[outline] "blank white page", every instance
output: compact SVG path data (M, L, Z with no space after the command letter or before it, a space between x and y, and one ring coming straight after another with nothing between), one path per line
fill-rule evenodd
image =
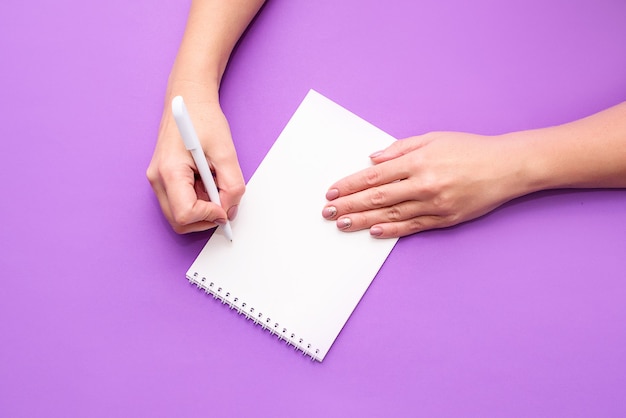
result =
M322 360L394 246L398 239L373 239L367 230L349 233L338 231L334 221L325 220L321 215L328 187L341 178L371 165L368 155L390 145L395 139L357 116L311 89L248 183L246 192L240 204L237 218L232 222L233 242L229 242L218 228L187 272L188 279L315 359Z

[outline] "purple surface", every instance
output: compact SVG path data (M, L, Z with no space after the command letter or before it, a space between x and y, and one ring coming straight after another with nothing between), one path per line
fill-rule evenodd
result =
M1 1L0 6L0 120L1 241L0 270L0 415L8 417L57 416L481 416L624 416L626 376L626 193L622 191L550 191L519 199L481 219L458 227L401 239L323 363L314 364L187 284L183 275L209 235L176 236L165 223L144 174L156 139L166 79L184 26L188 5L177 1ZM395 136L404 137L432 130L463 130L480 133L495 133L560 123L592 113L626 99L626 3L620 0L410 1L273 0L266 5L236 51L223 84L223 106L229 118L245 175L248 179L310 87L317 90Z

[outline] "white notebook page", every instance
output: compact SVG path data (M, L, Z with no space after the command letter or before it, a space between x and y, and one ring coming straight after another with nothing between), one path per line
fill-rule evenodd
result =
M367 230L349 233L339 231L334 222L323 219L321 215L328 187L339 179L370 165L369 155L390 145L395 139L311 89L248 183L246 192L240 204L237 218L232 222L233 242L229 242L218 228L187 272L188 279L232 306L239 313L253 319L278 336L317 360L322 361L339 333L396 243L398 239L373 239Z

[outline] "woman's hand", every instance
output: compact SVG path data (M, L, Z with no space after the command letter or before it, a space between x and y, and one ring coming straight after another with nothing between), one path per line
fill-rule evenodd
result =
M430 229L448 227L483 215L509 200L528 192L525 176L524 153L518 142L509 138L493 137L451 132L435 132L398 141L386 149L371 155L373 166L344 178L330 187L326 195L328 202L322 213L325 219L335 220L338 228L345 231L354 231L369 228L371 236L380 238L399 237Z
M183 38L170 75L156 147L147 174L165 216L176 232L181 233L205 230L234 218L245 187L228 124L220 106L218 93L222 77L233 48L245 29L263 4L263 0L192 0ZM171 101L177 94L183 97L206 156L215 175L222 207L210 202L201 181L197 175L193 159L184 146L171 112Z
M227 219L233 219L236 215L238 205L246 187L232 140L229 126L219 104L217 89L198 83L185 81L175 82L168 88L156 146L151 162L147 170L147 176L157 197L163 213L176 232L183 233L206 230L225 223ZM183 96L204 151L214 174L219 191L222 207L210 202L206 191L198 174L190 152L185 149L171 111L171 99L176 95Z

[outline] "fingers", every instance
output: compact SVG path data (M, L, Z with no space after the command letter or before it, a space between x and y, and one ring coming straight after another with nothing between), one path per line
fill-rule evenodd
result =
M401 237L428 230L443 228L451 226L454 224L449 219L436 216L420 216L402 222L382 224L373 225L370 229L370 235L375 238L392 238Z
M221 205L227 213L229 220L235 219L240 201L245 191L245 182L239 164L236 151L228 123L218 106L212 106L203 112L199 112L198 123L196 127L207 159L212 167L217 187L219 191Z
M425 145L429 140L427 134L422 136L417 136L399 140L394 142L394 143L385 149L374 153L370 155L370 159L376 164L377 164L397 158L421 147Z
M370 235L375 238L388 238L404 236L432 229L443 228L456 224L453 216L449 215L430 215L431 211L427 210L427 205L420 202L411 201L401 203L393 206L361 212L347 214L343 216L339 216L336 222L337 228L345 232L351 232L366 229L370 229Z
M370 156L375 165L342 179L329 188L326 197L329 201L322 211L322 216L327 219L336 221L337 228L347 232L370 229L370 234L376 238L387 238L404 236L430 229L448 227L456 222L456 215L442 204L442 198L434 198L433 189L424 184L424 179L417 185L415 179L423 163L416 159L421 157L412 152L430 143L435 137L432 133L397 141L387 148Z
M414 201L427 198L425 192L421 192L412 187L410 180L402 180L374 187L339 198L329 201L322 211L322 216L327 219L334 219L346 214L368 211L374 209L392 207L406 201ZM392 217L391 220L395 220L400 219Z
M227 213L227 218L232 221L236 216L238 210L238 206L245 191L245 182L237 158L234 148L232 148L232 151L222 156L213 159L212 162L215 169L216 177L216 183L219 190L221 205Z
M516 195L507 185L511 184L515 190L517 170L508 166L511 158L500 160L499 156L502 152L501 141L494 141L493 137L451 132L432 132L424 135L397 141L385 149L370 156L374 166L344 178L330 187L326 195L328 201L322 212L323 217L335 221L340 230L349 231L369 229L372 236L382 238L402 236L430 229L448 227L483 215Z
M163 213L174 230L179 233L185 233L206 230L214 227L218 224L225 224L228 219L234 219L237 213L237 208L245 189L245 184L239 165L227 121L216 101L201 95L199 100L191 100L187 103L203 148L212 169L220 195L220 205L210 202L202 182L195 174L196 168L190 154L184 147L168 106L166 106L159 131L159 135L152 160L147 171L148 178L157 197Z
M207 230L216 226L215 223L208 221L202 221L187 225L183 225L177 224L172 214L167 196L164 191L157 186L154 189L156 195L163 214L170 224L175 232L182 234Z
M340 180L330 187L326 195L327 200L331 201L341 197L350 195L374 187L383 185L405 179L410 174L403 164L394 160L369 167L356 173L346 177Z
M384 150L376 152L370 155L371 160L375 165L344 178L332 185L329 189L326 196L327 200L333 200L339 197L349 195L369 188L396 181L406 179L411 174L411 165L407 159L402 157L419 148L424 146L433 139L433 134L427 134L396 141Z
M406 180L370 189L342 198L329 202L322 212L322 216L329 220L335 220L337 228L346 232L352 232L369 228L372 236L376 238L387 238L404 236L430 229L447 227L455 223L455 217L452 213L437 205L425 194L421 200L416 198L416 190L410 186L410 180Z
M159 173L157 178L149 178L165 217L176 232L180 234L207 230L225 222L227 217L226 212L219 205L197 198L194 175L190 167L182 165L178 168L166 169Z

